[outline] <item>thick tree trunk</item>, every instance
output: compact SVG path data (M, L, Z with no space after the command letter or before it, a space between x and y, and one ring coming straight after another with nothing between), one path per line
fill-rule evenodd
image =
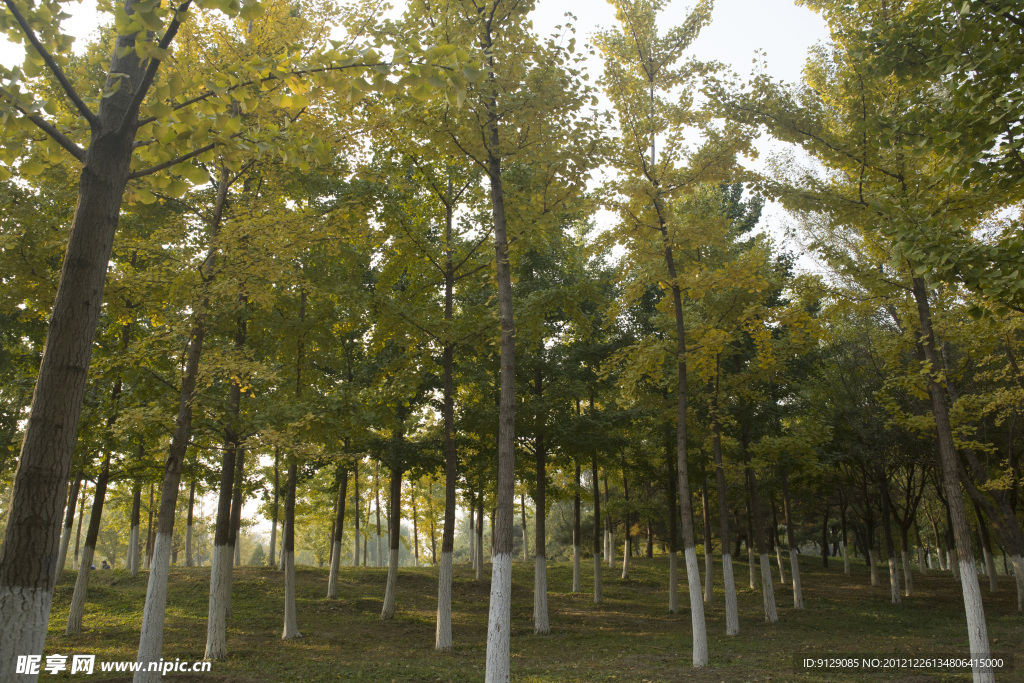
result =
M82 164L77 201L36 382L9 503L6 528L0 554L0 671L15 671L18 656L42 655L56 575L61 530L75 443L109 261L124 191L129 177L133 143L138 125L137 111L132 110L133 89L125 87L100 100L98 114L93 116L89 146L80 159ZM135 34L118 35L109 71L123 76L126 83L141 83L149 61L142 63L134 50ZM124 0L128 12L135 0ZM115 81L108 77L108 89Z
M344 467L339 465L337 474L338 482L338 496L336 506L336 514L332 539L332 547L329 578L327 595L328 599L336 599L341 556L345 510L347 495L348 472Z
M74 524L74 518L78 500L79 493L84 476L83 472L79 470L72 481L66 507L65 518L63 530L61 537L55 581L59 581L64 570L66 562L68 546L69 546Z
M397 576L400 542L401 510L401 484L403 473L400 469L392 467L390 474L390 498L388 508L388 534L389 538L388 567L384 601L380 618L382 620L388 620L394 617L396 609Z
M282 548L282 563L285 575L285 589L284 622L282 639L290 639L302 637L297 625L297 616L295 594L294 535L295 506L297 471L297 457L293 454L289 459L287 490L285 501L285 517Z
M488 175L491 189L500 326L500 376L496 516L493 538L492 574L488 626L485 680L489 683L501 683L510 679L510 653L514 483L515 469L515 332L512 282L507 239L499 137L497 102L493 89L487 103L487 122ZM489 22L483 47L492 47ZM493 53L488 58L489 66L494 67Z
M82 630L82 621L94 554L99 532L106 491L109 479L110 452L105 455L103 466L96 482L94 498L82 559L81 567L78 573L69 612L65 635L79 635Z
M987 659L990 651L982 601L970 542L966 516L961 495L960 466L950 425L947 400L936 374L942 368L936 351L929 302L924 280L917 276L913 280L913 292L917 305L921 336L919 344L926 362L930 364L929 385L933 416L936 423L944 485L956 544L963 596L968 627L971 657ZM974 683L988 683L994 681L994 675L991 668L984 669L975 667L973 671Z

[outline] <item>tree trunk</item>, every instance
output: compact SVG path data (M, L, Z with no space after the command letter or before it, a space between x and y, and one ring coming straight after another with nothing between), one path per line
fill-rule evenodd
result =
M297 459L294 454L289 457L289 464L287 488L285 503L285 517L282 548L282 563L285 574L285 589L284 622L282 639L290 639L302 637L297 625L297 618L295 594L296 584L294 557L294 535L295 505L297 470Z
M786 578L782 556L782 550L778 532L778 528L777 507L773 498L772 503L772 520L773 524L771 542L775 550L778 567L780 574L780 585L784 586L786 582Z
M337 599L337 587L340 568L345 510L347 495L348 472L343 466L339 465L337 474L338 484L338 495L334 528L332 539L332 548L327 598L332 599Z
M668 507L669 559L669 613L674 614L679 613L678 580L678 489L678 478L676 474L676 461L675 447L671 425L666 425L666 448L668 479Z
M483 540L484 536L484 506L483 493L481 490L477 507L476 540L476 580L482 580L483 576L484 560Z
M521 492L520 496L521 510L522 533L523 551L523 562L529 562L528 534L527 523L527 517L525 503L525 494Z
M729 523L729 513L727 489L721 445L721 432L718 417L718 362L716 359L716 371L714 416L712 421L713 455L715 465L716 487L719 506L719 523L726 610L726 634L731 636L739 634L738 608L730 545L731 541Z
M756 477L746 455L746 441L744 440L743 448L747 479L751 503L752 523L761 573L762 598L766 623L774 623L778 621L778 616L774 596L773 578L766 537L766 523L763 506L758 490Z
M613 521L610 514L609 495L609 491L607 471L603 471L603 475L605 514L605 541L606 549L605 556L607 559L609 568L614 570L615 562L615 547L614 540Z
M794 527L792 513L792 507L788 484L788 473L786 467L781 467L780 472L787 540L790 558L794 607L799 610L804 608L802 593L801 578L798 557L799 557L796 540L793 531ZM848 568L848 560L846 563Z
M124 87L99 100L98 114L93 115L89 145L80 159L82 164L77 201L56 293L10 497L6 528L0 553L0 624L4 624L0 645L0 671L15 671L18 656L42 655L56 576L60 537L75 444L97 324L102 307L104 285L123 195L129 177L133 143L138 125L137 111L133 110L133 88ZM133 48L136 34L118 35L109 72L124 76L126 83L141 83L149 61L141 61ZM113 86L114 77L108 77L106 88ZM135 0L125 0L127 12Z
M144 560L144 569L149 570L151 566L153 554L153 544L154 540L153 533L154 488L151 484L149 495L147 535L147 539Z
M534 584L534 634L549 634L550 628L547 600L546 545L546 450L543 413L537 416L535 439L536 490L535 497L535 561ZM541 370L538 366L534 373L534 391L539 400L543 395L543 379Z
M625 580L629 578L629 569L631 550L631 517L629 511L629 498L627 472L624 455L622 461L623 495L625 507L623 523L624 527L623 557L622 566L621 579Z
M933 416L936 423L944 485L951 518L958 556L962 590L968 627L971 657L987 659L990 651L982 601L976 573L960 486L960 466L949 421L947 400L936 374L942 368L936 352L928 296L923 278L915 277L913 281L913 292L917 305L921 336L919 344L926 362L930 364L929 383ZM973 671L974 683L988 683L994 681L994 675L991 668L984 669L975 667Z
M272 524L270 542L270 550L268 560L268 566L274 568L278 566L276 559L278 517L280 485L279 478L280 446L275 446L274 455L274 490L271 517Z
M471 568L477 570L476 537L476 499L472 491L470 497L469 520L469 551ZM480 579L480 576L475 576L476 581Z
M591 472L594 516L593 531L593 565L594 569L593 602L598 605L603 603L602 579L602 536L600 523L601 515L597 459L596 452L592 453ZM590 411L593 415L593 397L591 397L590 406Z
M578 461L575 465L573 516L573 585L572 592L577 593L581 592L581 481L581 467Z
M232 586L233 582L233 567L241 565L240 531L242 499L243 493L244 465L245 449L238 445L235 464L233 488L232 493L228 544L230 549L228 556L228 560L232 568L226 570L226 589L225 612L226 618L231 618L233 614Z
M705 575L704 590L704 603L711 604L713 597L713 563L710 510L706 478L701 485L701 493L704 540Z
M84 515L84 508L87 491L87 482L82 488L79 506L78 522L76 531L75 550L73 561L73 569L80 570L80 559L81 537L82 524Z
M228 604L230 597L229 587L232 549L230 543L233 478L235 474L235 462L238 454L234 442L228 439L222 458L221 475L213 549L211 555L211 572L208 608L207 639L204 660L223 661L226 657L226 624ZM231 397L237 384L232 383Z
M388 620L394 617L396 609L397 576L400 541L401 511L401 484L403 472L396 467L392 467L390 479L390 494L388 522L389 549L388 558L388 568L384 601L380 618L382 620Z
M749 581L751 590L756 590L757 586L756 571L756 564L754 550L754 541L753 508L750 496L749 479L748 476L747 487L747 497L746 501L747 509L746 521L747 533L746 543L748 556Z
M383 560L382 535L380 511L380 497L379 474L380 465L377 461L375 464L374 481L376 526L375 559L374 566L381 567Z
M69 612L65 635L80 635L82 630L82 621L94 554L100 528L102 513L109 476L110 452L106 453L101 472L97 478L93 503L88 530L82 556L81 568L78 573Z
M194 511L195 489L195 477L192 477L190 482L189 497L187 513L187 521L185 542L186 558L186 566L190 567L194 566L193 546L193 523Z
M171 544L182 468L187 447L191 440L193 408L206 329L204 316L210 302L204 297L193 317L186 357L185 370L180 387L178 412L164 468L161 492L158 533L154 550L155 565L151 565L137 658L147 668L149 662L161 659ZM211 219L211 239L218 233L226 202L229 183L226 169L222 169L217 186L217 196L214 213ZM216 251L211 247L201 269L206 286L211 282ZM160 680L160 675L148 670L135 673L134 683L155 683Z
M55 581L59 581L65 568L68 547L70 543L71 536L74 525L74 514L77 506L79 493L84 476L83 471L79 470L72 481L66 507L64 526L61 537L59 554L57 564L57 572L55 577Z
M354 513L353 565L353 567L358 567L360 563L360 547L361 543L360 524L360 512L361 502L359 490L359 461L357 458L353 463L353 484L354 490L353 495L354 503L353 507Z
M986 570L989 580L989 591L994 594L998 592L998 586L994 556L992 549L991 540L984 516L979 506L975 505L975 509L978 522L978 527Z
M841 516L842 547L844 567L844 575L848 576L851 575L851 570L847 539L847 526L846 511L847 507L845 499L840 508ZM787 516L787 536L789 536L789 521Z
M437 618L435 640L435 649L442 651L449 651L453 649L452 627L452 560L456 519L456 489L458 484L457 453L454 435L454 368L452 344L447 344L444 349L443 360L443 416L445 468L445 505L441 560L439 572ZM451 287L446 285L446 318L450 316L453 304ZM447 228L451 229L451 213L449 209Z
M137 480L133 486L132 511L131 509L129 544L127 554L128 564L128 568L132 576L137 576L139 570L140 548L140 534L141 482Z

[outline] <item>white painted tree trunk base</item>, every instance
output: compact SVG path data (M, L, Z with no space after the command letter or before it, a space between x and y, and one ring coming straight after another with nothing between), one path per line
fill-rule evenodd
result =
M987 659L990 654L990 649L983 609L981 593L975 568L973 563L958 560L959 570L967 620L971 659ZM995 679L993 669L974 667L972 671L973 677L973 683L994 683Z
M295 574L294 555L293 551L282 552L282 565L285 572L285 597L284 620L282 639L290 639L302 637L297 625L297 619L295 595L295 589L296 579Z
M512 556L508 553L498 553L492 557L492 574L490 595L485 672L485 683L508 683L510 679L510 642L511 620L512 566Z
M85 602L87 595L92 563L94 556L94 549L87 545L83 547L81 555L81 568L77 575L65 631L65 635L79 635L82 630L82 624Z
M16 671L18 656L43 654L53 594L52 590L37 588L14 586L0 586L0 667L0 671L7 673ZM36 683L37 675L22 675L16 680Z
M997 593L998 591L997 571L993 556L988 550L989 549L983 547L984 564L989 581L989 592L993 594Z
M172 539L169 533L157 533L153 550L152 566L149 575L137 660L146 668L149 662L160 660L162 655L162 644L166 605ZM155 683L161 680L161 673L144 671L134 673L133 683Z
M679 611L678 582L678 552L669 552L669 612L676 615Z
M443 550L441 558L439 573L437 617L435 639L435 649L442 651L449 651L453 650L452 627L452 552Z
M798 558L798 554L795 548L791 548L789 552L790 554L790 560L792 580L792 587L794 604L794 608L799 609L803 609L804 607Z
M785 586L787 582L781 550L781 546L776 545L776 560L780 576L780 585Z
M727 552L722 556L723 576L723 583L725 596L726 610L726 635L731 636L739 635L739 626L737 596L731 554Z
M762 594L766 623L775 623L779 620L774 595L773 577L771 567L771 559L767 552L759 555L761 575Z
M599 605L603 603L602 576L602 570L603 570L601 558L599 555L594 555L593 559L594 573L593 596L593 601L595 605Z
M389 549L388 568L385 595L380 620L388 620L394 617L396 610L396 598L397 576L399 549Z
M327 594L327 599L337 599L337 594L338 582L340 567L340 560L341 550L340 543L333 542Z
M851 564L847 545L848 544L844 543L841 545L843 557L844 571L844 575L849 576L851 575Z
M228 545L215 545L211 554L211 576L208 606L208 617L206 650L203 659L211 661L222 661L226 659L226 636L227 602L228 595L226 581L230 571L232 547Z
M691 619L693 642L693 668L702 668L708 666L709 661L708 644L703 602L701 592L701 585L698 562L695 548L691 546L684 549L684 553L691 612Z
M890 557L888 561L890 582L890 591L892 604L901 604L900 589L900 584L898 568L895 558Z
M924 550L921 546L917 546L917 559L919 571L923 575L927 575L927 568L926 563ZM930 555L928 559L930 560Z
M550 628L547 599L546 556L536 555L535 560L534 610L534 634L545 635L550 633Z
M757 590L756 565L756 561L753 549L752 547L748 547L748 558L749 580L750 590Z
M139 526L134 524L131 528L129 538L129 545L127 555L127 563L132 576L137 576L139 569Z
M630 556L628 547L624 547L621 576L619 577L623 580L629 579L630 565Z
M1014 569L1015 579L1017 591L1017 608L1019 613L1024 613L1024 558L1020 555L1014 555L1009 558Z
M877 558L874 550L869 548L869 558L870 570L871 586L880 586L880 580L877 563Z
M574 545L573 550L573 584L572 593L579 593L582 591L581 584L581 553L579 545Z

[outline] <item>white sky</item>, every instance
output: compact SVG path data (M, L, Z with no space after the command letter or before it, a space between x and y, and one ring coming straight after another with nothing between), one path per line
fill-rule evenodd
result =
M712 23L692 46L691 53L700 59L722 61L742 76L751 73L757 50L763 51L767 61L767 74L791 82L799 81L809 46L829 39L823 19L808 9L796 6L792 0L716 0ZM614 25L614 10L610 4L584 0L538 0L533 19L535 28L542 36L553 32L555 26L564 22L566 11L575 14L577 44L583 44L596 30ZM75 50L82 50L90 33L96 30L101 19L95 12L95 0L67 3L65 8L73 17L64 24L65 30L77 37ZM666 27L680 23L693 3L676 1L669 3L660 18L660 25ZM20 64L24 58L23 48L0 39L0 62L6 66ZM785 212L776 206L768 206L762 222L772 234L781 236L778 225L786 219ZM777 144L764 140L759 145L762 160ZM249 518L256 514L257 501L246 504L243 514ZM215 510L216 504L212 496L206 501L206 511ZM592 80L597 77L600 64L594 62ZM257 525L259 530L269 532L269 523ZM802 260L804 268L812 265Z

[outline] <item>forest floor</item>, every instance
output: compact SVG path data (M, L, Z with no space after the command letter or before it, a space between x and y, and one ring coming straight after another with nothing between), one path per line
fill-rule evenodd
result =
M604 605L595 606L589 593L571 594L572 568L567 562L548 565L550 635L534 636L532 626L533 561L514 565L512 676L515 681L700 681L704 682L781 681L967 681L970 675L900 670L844 673L796 670L795 657L964 655L967 651L967 632L960 589L948 573L914 574L914 595L897 606L890 604L887 572L879 572L884 585L871 588L865 563L856 562L851 577L843 576L841 560L823 570L820 558L804 556L800 560L806 609L793 610L790 584L774 586L780 621L770 626L764 622L761 594L748 588L748 565L736 563L741 635L726 637L720 565L715 565L715 597L706 610L711 665L702 671L691 668L691 632L685 573L680 565L680 614L668 614L667 558L633 559L630 580L620 580L621 567L604 571ZM482 681L484 668L489 581L474 581L468 565L455 566L453 630L455 652L435 652L436 568L400 568L396 618L385 623L380 620L386 568L342 568L337 600L326 600L327 569L303 567L297 570L297 610L302 639L281 641L284 581L282 572L253 567L235 568L234 613L228 622L228 661L213 663L211 673L167 675L164 680L215 683L275 683L279 681ZM76 573L67 571L56 588L45 654L95 654L97 662L135 659L147 578L144 572L133 578L123 570L97 571L91 579L82 636L63 635ZM205 648L209 568L172 568L164 640L164 660L201 660ZM1017 615L1012 578L999 576L1000 593L988 595L986 578L981 577L989 637L995 652L1018 654L1017 668L997 675L997 681L1024 681L1024 619ZM41 674L43 680L122 681L98 671L91 676ZM583 589L592 588L591 561L583 561Z

